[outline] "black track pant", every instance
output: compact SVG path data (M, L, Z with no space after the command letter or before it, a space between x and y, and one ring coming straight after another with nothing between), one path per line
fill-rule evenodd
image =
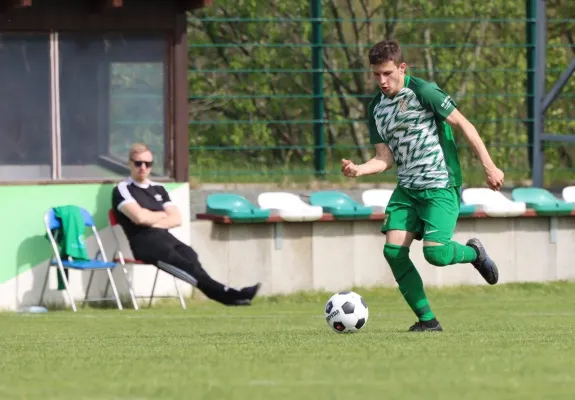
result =
M235 300L246 299L245 295L236 289L230 288L212 279L202 267L197 254L192 248L179 240L168 231L158 229L141 234L131 240L130 245L134 256L145 263L154 265L166 272L198 288L209 298L224 304L232 304Z

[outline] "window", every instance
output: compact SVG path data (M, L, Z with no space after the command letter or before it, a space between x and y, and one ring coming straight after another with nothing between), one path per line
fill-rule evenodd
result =
M50 63L50 38L48 34L0 34L0 135L1 139L0 152L0 181L48 180L52 178L53 151L52 146L52 113Z
M148 144L154 153L155 157L154 171L159 175L166 175L168 171L164 164L166 159L164 133L166 129L165 122L164 81L165 77L163 64L159 62L149 62L135 63L119 62L110 64L111 84L109 110L109 134L108 155L116 159L127 160L130 145L135 142L142 141Z
M60 32L48 34L0 34L0 134L2 138L0 149L0 181L15 181L60 179L83 180L123 178L128 174L128 150L131 144L138 141L146 142L152 149L156 160L152 173L155 177L166 177L172 175L168 142L170 127L167 117L168 41L163 34L88 34Z
M169 170L163 163L168 158L166 152L169 148L165 144L167 135L165 98L167 41L160 36L94 35L74 34L59 34L59 71L62 168L62 177L72 179L112 177L126 174L129 147L132 143L142 141L151 147L156 159L152 173L157 176L168 176Z

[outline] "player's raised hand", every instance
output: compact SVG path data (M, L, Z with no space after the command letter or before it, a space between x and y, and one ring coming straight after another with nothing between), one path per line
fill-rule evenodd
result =
M342 159L341 170L344 175L348 177L355 177L359 176L359 170L358 166L351 161L346 159Z
M490 169L486 170L486 181L490 189L494 190L495 191L499 191L502 187L504 183L504 173L498 168L493 168L495 169Z

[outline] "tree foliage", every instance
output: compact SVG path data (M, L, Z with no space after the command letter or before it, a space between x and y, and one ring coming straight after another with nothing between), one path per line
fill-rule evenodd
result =
M498 164L506 170L529 176L527 126L531 123L527 114L527 55L525 2L520 0L479 2L463 0L392 0L383 2L371 0L323 0L323 83L326 143L328 147L328 169L335 170L340 157L352 157L358 161L368 159L373 153L368 141L365 120L367 104L376 92L368 68L367 53L371 45L384 38L397 38L404 48L409 73L436 82L455 99L463 113L475 124ZM190 69L189 79L191 120L190 129L191 161L196 173L211 171L270 173L302 172L311 175L313 168L312 60L310 8L310 0L272 0L264 2L253 0L220 0L212 7L198 11L189 18ZM574 35L570 27L575 17L575 4L567 0L548 1L548 39L546 88L548 92L575 53ZM547 133L573 134L575 78L571 80L547 113L545 127ZM562 145L546 150L546 162L551 168L572 167L572 156L567 145ZM468 169L476 161L460 138L462 165Z

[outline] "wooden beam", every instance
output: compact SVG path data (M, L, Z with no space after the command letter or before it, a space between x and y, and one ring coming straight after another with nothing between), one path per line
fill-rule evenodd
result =
M123 0L92 0L88 2L90 12L95 13L99 13L108 10L116 10L121 9L124 5Z
M123 0L102 0L103 6L103 8L119 8L123 7Z
M122 8L124 5L123 0L96 0L95 3L95 8L99 10L114 9Z
M186 29L187 21L185 13L181 12L176 18L176 25L174 31L174 40L172 46L173 50L170 65L171 65L173 78L170 84L171 88L170 92L173 114L173 127L170 133L173 141L172 150L173 159L174 177L177 182L189 182L189 114L188 91L188 41Z
M12 0L11 2L13 7L17 8L30 7L32 6L32 0Z
M186 11L196 9L198 9L211 6L213 5L213 0L176 0L178 5L179 11Z
M32 0L0 0L0 13L5 12L12 8L20 8L31 7L32 3Z

